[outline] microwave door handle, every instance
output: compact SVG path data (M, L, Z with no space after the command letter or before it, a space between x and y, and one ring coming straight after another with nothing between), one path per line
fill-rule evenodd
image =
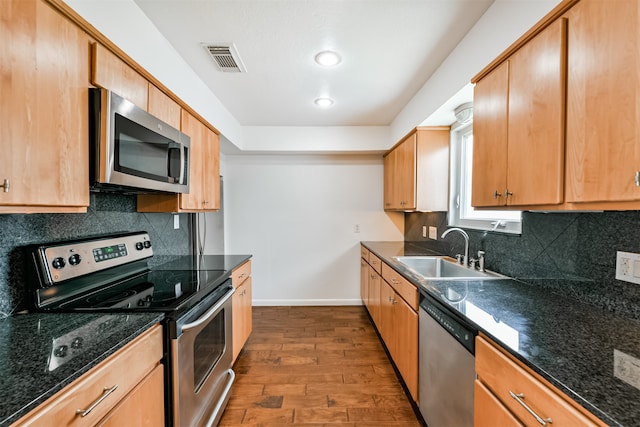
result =
M181 146L180 150L181 150L180 172L179 181L182 184L188 184L188 180L184 178L188 172L186 168L186 166L189 162L189 148L186 146Z
M168 178L181 178L182 174L182 155L181 151L179 147L170 147L168 150L168 159L167 172Z

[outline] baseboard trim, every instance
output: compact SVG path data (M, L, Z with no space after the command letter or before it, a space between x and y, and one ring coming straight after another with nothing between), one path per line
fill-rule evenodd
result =
M295 299L267 300L253 299L252 304L254 306L352 306L363 305L362 300L358 299Z

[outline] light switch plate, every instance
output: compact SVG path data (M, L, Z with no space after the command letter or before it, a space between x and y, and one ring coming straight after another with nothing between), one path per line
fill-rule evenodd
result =
M435 240L437 240L437 227L431 226L429 226L429 238Z
M173 214L173 223L174 229L178 229L180 228L179 215L175 214L174 216Z
M422 226L422 237L427 237L427 226Z
M616 279L633 283L640 284L640 254L627 252L617 251L616 264Z

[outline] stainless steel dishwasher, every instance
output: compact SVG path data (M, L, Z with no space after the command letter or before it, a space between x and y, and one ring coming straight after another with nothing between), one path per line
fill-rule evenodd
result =
M477 333L461 319L457 318L432 297L422 294L419 313L419 409L429 427L456 427L473 426L473 408L475 371L474 340Z

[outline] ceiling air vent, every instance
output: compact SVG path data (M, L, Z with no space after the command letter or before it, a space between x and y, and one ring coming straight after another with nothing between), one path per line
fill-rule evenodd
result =
M220 70L224 72L247 72L233 44L205 44L204 47L213 59Z

